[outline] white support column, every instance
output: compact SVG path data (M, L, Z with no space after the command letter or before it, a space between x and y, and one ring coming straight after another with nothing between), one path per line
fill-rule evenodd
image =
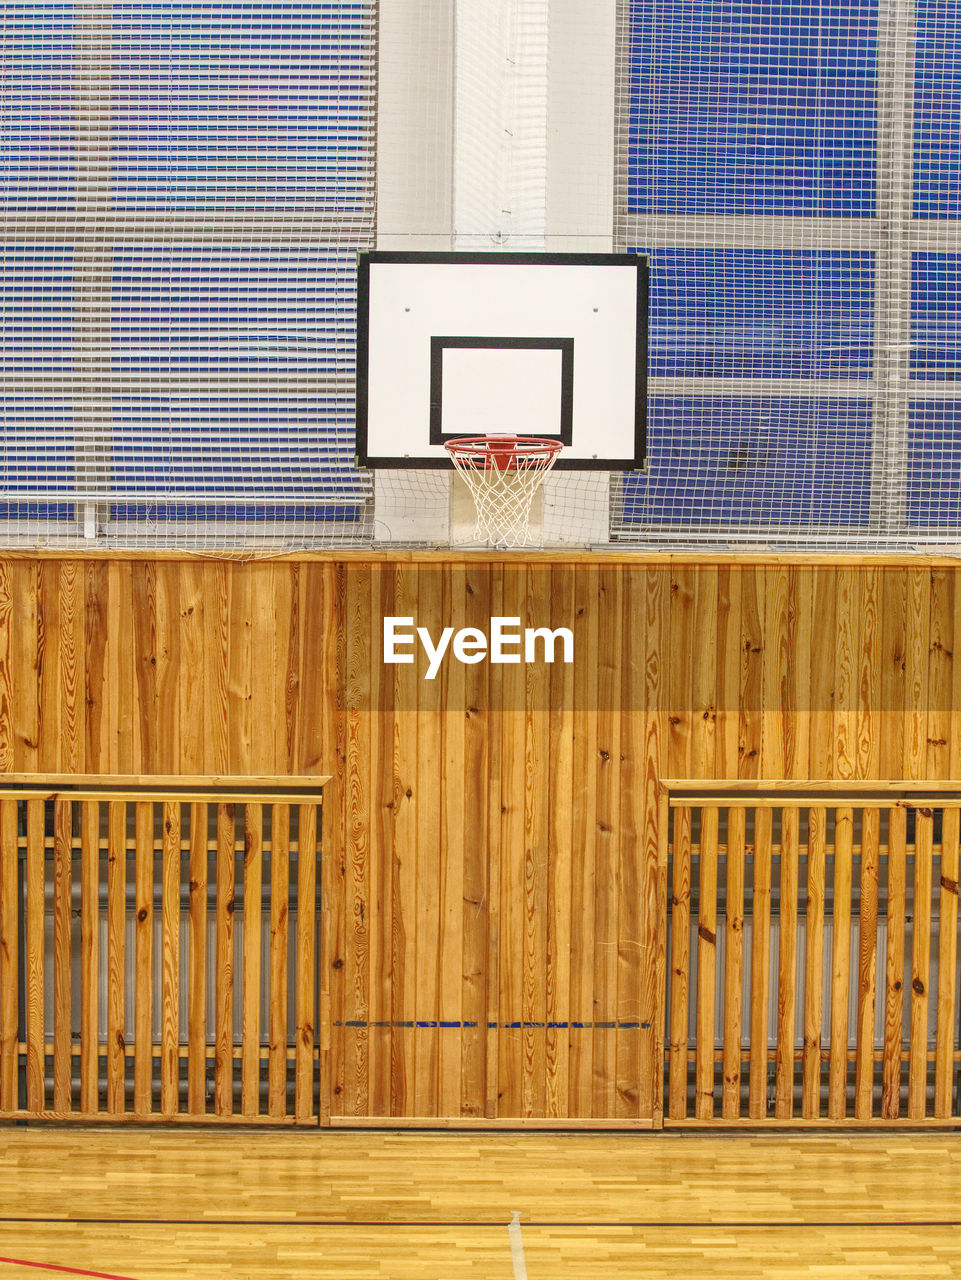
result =
M454 247L460 250L486 250L537 251L545 248L547 199L548 67L550 0L457 0L455 33L454 188Z
M909 391L911 331L911 222L913 210L913 116L916 31L914 0L880 0L878 35L878 88L876 186L876 217L880 233L875 258L875 373L877 388L874 404L874 445L872 461L873 524L883 537L903 535L906 519Z
M450 0L381 0L378 16L377 181L377 249L446 251L452 247L452 192L454 59L454 8Z

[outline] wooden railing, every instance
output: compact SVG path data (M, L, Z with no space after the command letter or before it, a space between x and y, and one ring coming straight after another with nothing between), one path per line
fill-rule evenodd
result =
M322 778L157 778L6 775L0 782L0 1117L317 1123L319 1093L318 1066L317 894Z
M670 785L667 1092L666 1123L892 1123L957 1125L961 1117L958 997L958 888L961 788L849 785L843 790L798 792L774 787L746 792L743 785L695 793Z

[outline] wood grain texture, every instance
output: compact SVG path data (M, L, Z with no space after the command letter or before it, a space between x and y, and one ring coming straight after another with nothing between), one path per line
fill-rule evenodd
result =
M27 1106L32 1110L43 1110L45 1098L44 969L45 863L43 801L30 800L25 804L27 825L26 838L25 889L26 901L24 915L25 938L26 1056L26 1080Z
M16 1109L18 1101L18 1007L20 945L19 940L19 891L18 804L15 799L0 800L0 1106L5 1110Z
M143 802L136 805L135 972L135 1048L134 1071L134 1109L145 1114L152 1110L153 1082L154 900L154 805Z
M685 807L674 810L673 869L671 931L672 938L670 1026L669 1039L670 1066L669 1085L669 1115L675 1119L687 1116L689 1041L688 1023L689 1011L691 891L691 810Z
M744 808L729 808L727 812L727 859L725 953L722 1114L727 1119L734 1119L740 1115L740 1106L744 936L744 921L746 814Z
M901 1077L901 1056L904 1021L904 984L906 853L907 814L903 808L893 808L888 811L889 834L888 839L888 925L885 985L885 1012L882 1075L882 1116L886 1119L896 1119L900 1111Z
M910 1119L922 1118L926 1111L928 1064L928 1024L933 842L933 815L930 809L920 808L915 811L915 828L910 1026L908 1113Z
M714 806L701 810L701 826L697 860L699 873L697 1020L696 1077L696 1116L700 1119L712 1119L714 1111L714 1060L715 986L717 943L718 812Z
M753 925L751 968L750 1051L749 1084L749 1116L754 1119L763 1118L767 1112L768 1054L768 996L770 988L770 949L772 858L772 818L770 810L757 808L754 812L754 887L752 903Z
M310 940L321 978L309 1026L321 1073L320 1113L346 1117L643 1118L659 1110L658 965L667 967L659 915L668 909L657 787L664 778L831 782L868 778L950 784L961 766L961 667L952 660L961 617L956 565L948 561L880 562L557 556L437 558L405 555L284 559L257 565L170 557L7 556L0 559L0 764L12 777L41 770L137 776L334 774L324 837L322 915ZM527 625L570 626L576 640L573 666L443 664L436 680L426 681L423 661L387 669L381 659L381 618L411 615L433 633L515 614ZM858 1045L849 1110L865 1112L868 1078L870 878L860 906ZM234 1028L225 988L216 995L221 1110L233 1108ZM81 1106L126 1055L81 1033ZM81 952L100 965L121 957L118 919L107 920L105 956L98 955L92 905L81 921ZM200 1008L200 891L191 890L191 974L183 973L184 999ZM805 1044L801 1057L805 1117L813 1118L822 1049ZM812 947L805 945L805 1036L821 1033ZM739 1106L741 1058L728 1049L718 1117ZM197 1017L186 1090L198 1106L207 1060ZM234 936L224 876L216 948L230 973ZM733 988L736 945L724 960L725 1045L740 1010ZM903 1051L891 1023L885 1043L889 1110ZM278 1112L282 1058L272 1031L274 1105ZM280 1025L273 953L270 972L272 1021ZM96 871L81 858L81 904ZM786 1105L788 1058L782 1048L780 1106ZM811 851L799 847L799 872L812 876ZM788 999L779 965L766 981ZM107 861L107 898L120 873Z
M846 1112L848 1056L848 1011L849 1003L853 836L853 811L848 805L835 810L832 970L831 999L831 1035L829 1049L829 1081L828 1114L831 1119L842 1119Z
M956 1039L956 1011L959 851L959 837L961 833L961 814L957 808L944 811L941 854L938 982L934 1114L940 1118L951 1116L955 1073L953 1054Z
M873 1112L874 1094L874 1045L875 997L877 970L877 942L880 854L880 811L866 809L861 811L862 831L861 835L857 1031L857 1059L855 1089L855 1114L858 1119L869 1119Z

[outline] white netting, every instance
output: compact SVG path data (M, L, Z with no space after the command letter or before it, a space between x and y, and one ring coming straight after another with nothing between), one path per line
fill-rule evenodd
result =
M647 473L553 474L543 488L547 522L571 541L901 549L961 546L961 57L959 0L619 0L616 6L546 0L459 0L453 5L383 5L370 1L46 3L0 5L0 319L0 546L89 542L262 549L447 538L440 519L424 533L437 478L407 471L382 480L353 468L355 254L374 244L376 122L378 247L641 251L651 258L651 335ZM389 496L374 519L376 486Z
M371 480L354 469L354 318L356 252L373 244L374 192L375 0L311 3L150 2L4 4L0 9L0 224L0 302L3 330L0 442L0 543L73 543L272 549L369 541L371 531Z
M561 446L556 443L513 436L464 438L448 442L446 446L456 470L465 480L475 504L476 521L473 533L474 539L494 547L516 548L528 545L533 541L530 524L532 503L545 478L557 459Z

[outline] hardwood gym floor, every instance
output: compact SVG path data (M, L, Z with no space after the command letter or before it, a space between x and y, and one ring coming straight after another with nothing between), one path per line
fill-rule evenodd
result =
M961 1269L961 1137L943 1133L803 1135L397 1133L380 1131L294 1132L48 1128L0 1129L0 1280L75 1274L138 1280L244 1280L315 1280L387 1277L450 1280L465 1277L542 1280L641 1277L645 1280L800 1277L869 1278L957 1277ZM508 1224L514 1211L520 1214L523 1254L512 1252Z

